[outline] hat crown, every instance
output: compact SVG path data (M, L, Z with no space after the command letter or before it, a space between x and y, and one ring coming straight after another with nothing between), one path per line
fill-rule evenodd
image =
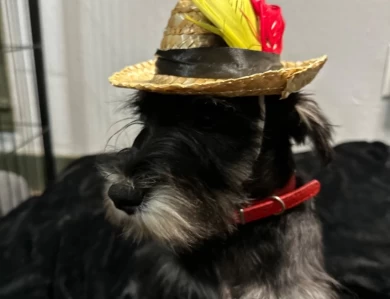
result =
M210 23L208 20L194 4L191 0L179 0L179 1L173 10L167 26L165 30L163 39L160 46L160 50L184 49L219 46L225 44L222 38L198 26L186 18L186 15L197 21L208 23Z

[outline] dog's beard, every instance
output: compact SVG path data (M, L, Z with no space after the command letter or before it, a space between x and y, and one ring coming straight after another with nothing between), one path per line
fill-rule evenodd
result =
M225 187L214 189L199 180L195 182L193 178L179 179L172 174L164 170L158 170L159 175L163 177L166 183L159 183L162 179L149 174L131 178L123 176L119 167L115 167L116 163L101 166L100 171L106 179L107 183L105 194L105 201L106 217L109 222L121 229L125 238L132 239L137 242L148 241L154 241L174 249L188 249L196 246L203 241L217 236L223 238L229 235L236 229L235 220L235 210L245 203L246 195L241 185L251 174L251 166L258 153L258 142L256 147L247 149L243 159L237 163L227 166L221 171L219 181L223 177ZM126 184L130 188L139 188L150 191L146 193L140 206L134 209L134 213L129 214L118 208L108 196L108 191L111 185L118 184Z
M178 180L171 174L164 171L159 172L167 181L164 185L156 182L162 181L157 177L145 176L140 179L135 178L136 184L131 178L125 178L123 174L117 174L121 171L109 164L108 169L100 168L108 183L105 198L106 216L109 222L122 229L124 237L139 242L151 240L173 248L189 248L194 247L202 241L214 237L226 237L236 229L235 220L235 212L239 206L245 203L246 195L241 185L251 174L251 166L259 151L258 149L260 140L256 139L256 147L247 149L243 159L237 163L226 166L220 174L224 179L227 187L220 189L213 190L203 185L200 181L194 182L192 178L184 181ZM141 188L149 191L144 197L141 205L135 209L134 214L129 214L117 208L107 194L110 185L122 183L132 188Z
M231 218L229 214L233 216L233 209L227 206L217 215L211 211L214 207L203 207L202 201L196 200L195 195L185 194L177 188L173 186L166 185L157 187L147 196L141 206L137 208L134 214L130 215L119 209L115 206L112 200L106 197L105 202L106 214L108 221L122 229L123 235L127 238L131 238L138 242L145 240L152 240L173 248L190 248L200 241L221 233L232 232L234 229L234 221L222 221ZM203 214L197 213L201 210Z

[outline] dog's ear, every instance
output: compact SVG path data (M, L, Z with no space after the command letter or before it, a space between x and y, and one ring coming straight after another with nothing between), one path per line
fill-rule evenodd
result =
M148 139L150 136L150 131L147 127L143 127L141 131L139 133L135 139L133 143L133 147L137 149L140 149Z
M329 163L332 159L333 155L332 141L333 127L316 102L310 99L306 96L302 94L297 93L292 95L285 101L290 101L293 106L292 110L290 110L288 122L289 132L290 137L298 144L305 144L307 139L309 138L316 152L325 164Z

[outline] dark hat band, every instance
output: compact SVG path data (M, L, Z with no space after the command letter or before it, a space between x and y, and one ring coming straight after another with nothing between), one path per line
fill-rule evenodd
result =
M156 73L160 75L165 75L189 78L200 78L221 79L238 78L266 72L266 71L282 69L282 65L280 61L280 55L273 53L226 47L217 47L213 48L203 48L164 50L158 50L156 53L157 58L156 65Z

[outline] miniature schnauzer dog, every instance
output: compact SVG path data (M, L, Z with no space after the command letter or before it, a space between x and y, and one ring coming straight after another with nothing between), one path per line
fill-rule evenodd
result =
M129 253L129 258L134 258L134 278L129 285L124 298L160 299L337 299L336 291L337 283L324 271L321 231L312 200L282 214L244 225L235 225L235 212L252 199L265 198L284 186L295 172L292 144L304 144L308 138L321 159L326 162L332 158L331 126L316 103L302 94L292 94L283 101L277 96L229 98L198 95L167 95L140 91L129 104L144 127L132 147L111 155L101 168L107 180L105 203L108 221L123 229L123 237L137 244L137 250Z

